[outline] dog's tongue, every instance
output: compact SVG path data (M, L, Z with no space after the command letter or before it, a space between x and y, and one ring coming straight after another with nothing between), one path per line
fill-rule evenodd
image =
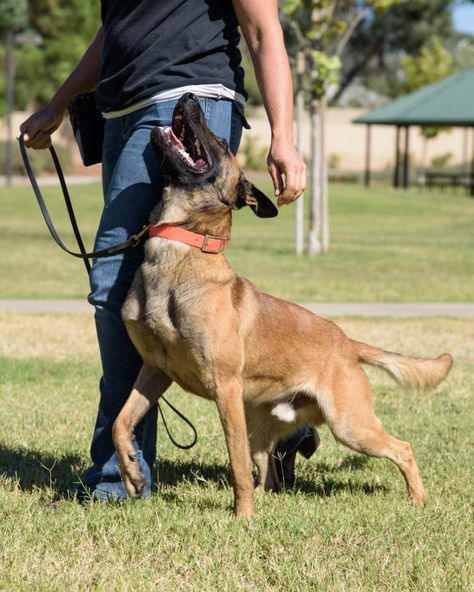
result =
M165 132L167 136L170 141L180 152L183 151L185 152L185 149L183 145L180 140L176 137L173 131L172 126L162 126L163 131Z
M194 163L194 167L197 169L201 170L206 168L207 167L206 163L203 159L199 159Z
M172 126L162 126L162 129L166 135L169 143L170 144L175 147L177 151L181 154L188 163L198 170L203 170L207 168L206 161L200 158L196 161L191 157L180 140L176 136L173 131Z
M162 126L163 131L167 134L168 140L186 159L189 163L193 165L195 164L182 143L175 135L173 131L172 126Z

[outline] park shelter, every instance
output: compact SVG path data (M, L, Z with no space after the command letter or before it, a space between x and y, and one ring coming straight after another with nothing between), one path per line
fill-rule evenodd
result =
M442 80L425 86L386 105L376 109L354 120L354 124L367 124L365 181L366 185L370 185L371 125L385 125L396 126L395 165L393 179L393 186L407 188L409 184L409 158L410 128L414 126L421 127L460 127L473 130L473 151L470 171L467 181L471 195L474 195L474 68L461 71ZM401 133L404 132L404 140L403 153L400 147Z

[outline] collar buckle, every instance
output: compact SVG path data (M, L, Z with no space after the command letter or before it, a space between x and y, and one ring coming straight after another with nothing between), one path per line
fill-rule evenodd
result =
M200 250L205 253L215 254L219 254L223 252L225 248L227 242L224 238L206 234L204 237L204 241ZM218 241L218 246L214 248L209 246L209 241L211 240Z

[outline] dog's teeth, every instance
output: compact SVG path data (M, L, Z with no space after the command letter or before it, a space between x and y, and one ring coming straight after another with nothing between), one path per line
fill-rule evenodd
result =
M197 152L198 156L200 156L202 155L201 148L201 144L198 138L197 137L195 141L195 145Z

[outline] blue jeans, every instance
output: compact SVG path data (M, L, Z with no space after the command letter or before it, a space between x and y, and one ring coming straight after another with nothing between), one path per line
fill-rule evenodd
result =
M141 359L129 338L119 312L143 257L143 247L136 247L111 257L95 259L91 273L89 302L95 306L95 319L103 372L100 384L100 401L91 447L92 466L83 477L82 482L94 497L105 499L112 497L122 498L126 495L120 478L117 455L113 444L111 430L114 421L128 397L142 364ZM154 126L170 125L176 101L167 101L150 106L125 116L106 121L103 152L103 179L104 207L95 243L94 250L103 249L122 242L147 224L150 212L161 198L161 190L159 163L150 144L150 132ZM243 123L241 107L228 100L199 99L210 129L218 136L226 139L232 151L236 154L240 141ZM135 431L137 456L146 479L145 496L149 493L152 483L152 468L156 458L157 410L155 405Z

